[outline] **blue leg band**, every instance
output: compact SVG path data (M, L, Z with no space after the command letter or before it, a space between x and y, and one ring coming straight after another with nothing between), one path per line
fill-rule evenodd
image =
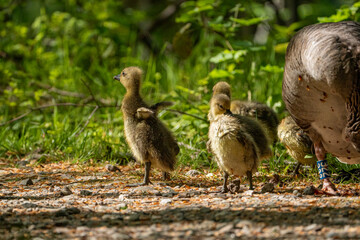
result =
M327 160L319 160L321 161L317 161L317 165L319 173L319 176L321 180L328 178L330 178L330 176L328 168Z

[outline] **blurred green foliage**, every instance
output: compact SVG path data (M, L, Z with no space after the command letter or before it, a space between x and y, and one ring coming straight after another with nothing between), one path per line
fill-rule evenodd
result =
M162 1L148 0L119 1L111 0L96 1L74 0L5 0L0 2L0 124L26 113L25 117L0 127L0 157L23 158L34 152L40 153L52 160L70 159L76 161L119 161L128 157L129 150L124 140L122 115L118 107L125 92L121 84L111 79L125 67L137 64L144 70L142 92L149 103L165 100L175 101L174 109L206 119L212 86L219 80L225 80L232 84L234 98L255 100L269 104L281 117L285 115L281 95L281 85L285 50L290 37L303 26L321 21L358 20L360 3L352 1L321 0L303 1L256 1L204 0L193 1L173 0ZM208 122L199 119L164 110L159 116L174 132L181 145L180 164L196 167L212 166L211 157L206 150ZM271 165L283 163L284 148L277 146ZM62 103L72 103L78 106L60 106ZM96 105L101 107L95 110Z

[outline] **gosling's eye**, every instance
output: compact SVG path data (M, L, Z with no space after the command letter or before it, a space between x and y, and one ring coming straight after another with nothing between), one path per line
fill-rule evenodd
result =
M221 105L219 105L220 110L221 109L223 109L225 108Z
M126 76L126 73L124 72L121 73L123 74L121 75Z

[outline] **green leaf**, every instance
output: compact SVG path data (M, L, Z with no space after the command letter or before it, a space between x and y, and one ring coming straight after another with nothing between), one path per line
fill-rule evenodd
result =
M212 78L226 78L228 77L233 78L232 74L227 71L220 69L214 69L210 72L209 76Z
M283 67L280 67L276 65L269 65L269 64L265 66L261 66L260 70L265 72L274 73L282 73L284 71Z
M231 17L230 20L232 20L234 22L238 23L242 26L248 26L252 25L257 24L266 20L268 18L262 17L253 18L247 19L240 19Z

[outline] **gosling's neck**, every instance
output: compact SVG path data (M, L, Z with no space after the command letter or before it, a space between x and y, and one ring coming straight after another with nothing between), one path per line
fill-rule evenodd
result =
M126 89L126 93L124 97L125 98L141 98L140 94L140 90L139 87L134 87Z
M140 92L138 88L129 88L124 96L122 103L122 109L125 114L125 115L129 115L133 116L136 112L139 107L143 107L143 101L140 95Z

